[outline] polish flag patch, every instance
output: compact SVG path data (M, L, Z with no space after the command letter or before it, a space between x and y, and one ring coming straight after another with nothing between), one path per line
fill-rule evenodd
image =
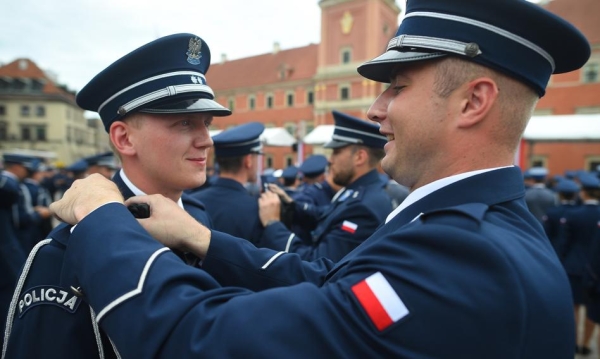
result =
M355 223L345 220L342 225L341 229L352 234L354 234L356 231L358 227L359 226Z
M402 318L409 314L408 309L384 276L381 272L377 272L351 287L352 291L371 320L378 330L382 331Z

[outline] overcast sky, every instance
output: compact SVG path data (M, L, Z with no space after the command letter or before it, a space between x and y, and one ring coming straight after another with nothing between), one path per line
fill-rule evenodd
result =
M0 64L6 64L18 58L29 58L46 71L54 74L60 84L65 84L72 90L78 91L94 76L114 61L136 48L159 37L182 32L193 33L199 36L209 45L213 62L218 62L224 52L229 60L271 52L274 42L278 42L283 50L320 42L320 10L317 0L77 0L53 0L45 1L23 0L0 0ZM405 0L395 1L404 8Z
M282 50L320 42L320 10L317 0L175 0L158 1L138 0L63 0L45 1L23 0L0 0L0 63L5 64L19 58L29 58L43 69L55 74L59 83L67 85L70 89L78 91L96 74L117 59L132 50L161 36L184 32L197 34L209 45L213 62L219 61L223 52L230 60L270 52L274 42L279 42Z

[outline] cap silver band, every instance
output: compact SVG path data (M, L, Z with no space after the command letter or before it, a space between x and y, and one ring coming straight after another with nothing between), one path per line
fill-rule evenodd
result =
M202 92L210 94L214 97L214 93L210 87L206 85L196 84L188 84L186 85L181 85L169 86L163 89L158 90L135 99L119 107L117 111L119 115L123 116L130 111L152 101L166 97L189 92Z
M354 129L340 126L335 126L335 129L339 129L345 131L360 134L366 136L372 137L378 139L382 139L387 141L387 137L386 137L382 135L378 135L367 132Z
M464 17L440 13L430 12L411 12L413 13L406 14L404 18L408 18L418 16L436 18L463 23L481 28L497 34L522 45L537 53L548 61L552 68L553 73L555 69L555 62L552 56L547 52L537 45L526 39L520 36L498 27L479 21ZM453 41L446 39L442 39L440 40Z
M187 75L200 77L206 84L206 79L203 73L192 71L178 71L176 72L166 73L148 78L133 84L118 92L111 96L99 106L97 112L99 112L109 103L117 97L130 90L146 83L160 79L169 77ZM190 81L194 81L191 78Z
M414 35L406 35L404 34L393 38L389 42L387 48L388 51L392 49L407 47L427 48L428 49L454 53L464 55L471 57L474 57L482 53L479 47L476 43L467 43L454 40Z

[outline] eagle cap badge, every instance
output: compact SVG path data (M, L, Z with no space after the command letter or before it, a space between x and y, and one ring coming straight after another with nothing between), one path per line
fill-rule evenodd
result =
M191 64L196 65L200 64L200 60L202 56L200 51L202 44L202 40L197 37L193 37L195 38L190 38L189 43L188 51L186 52L187 58L187 62Z

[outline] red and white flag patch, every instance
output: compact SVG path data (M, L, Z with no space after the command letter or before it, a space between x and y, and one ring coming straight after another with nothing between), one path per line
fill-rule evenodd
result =
M354 234L356 231L358 227L359 226L355 223L345 220L342 225L341 229L352 234Z
M410 313L401 299L380 271L355 284L351 289L354 294L363 308L378 330L383 331L391 325Z

